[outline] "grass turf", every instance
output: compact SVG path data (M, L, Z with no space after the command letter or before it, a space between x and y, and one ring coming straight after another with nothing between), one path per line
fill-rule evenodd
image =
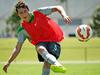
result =
M65 74L59 73L55 73L51 71L51 75L100 75L100 64L65 64L63 65L67 68L67 72ZM0 63L0 75L41 75L42 68L42 64L34 64L36 65L32 64L13 64L9 67L8 72L7 74L2 71L2 66Z
M94 38L90 40L87 42L80 42L75 38L66 38L63 42L62 40L61 46L62 44L62 50L61 55L59 60L62 61L62 60L67 61L75 61L77 60L84 61L84 60L91 61L89 60L94 61L100 61L100 38ZM7 74L5 74L2 70L2 68L3 64L0 64L0 75L41 75L41 73L42 65L40 64L12 64L9 68L9 70ZM64 64L68 69L67 73L65 74L59 74L53 73L51 70L51 75L100 75L100 64ZM32 46L27 40L24 44L24 45L20 53L16 59L14 60L17 61L37 61L37 56L34 46ZM13 48L15 47L17 40L15 39L11 39L7 38L9 39L0 39L0 62L5 61L8 59L11 53Z

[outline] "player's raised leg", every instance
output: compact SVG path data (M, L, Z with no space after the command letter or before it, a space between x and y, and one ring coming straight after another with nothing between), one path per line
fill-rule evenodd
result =
M56 59L52 54L48 53L47 49L43 46L38 46L37 49L37 51L44 59L46 61L50 64L51 64L51 70L55 71L53 72L58 72L62 73L66 72L66 68L63 67Z

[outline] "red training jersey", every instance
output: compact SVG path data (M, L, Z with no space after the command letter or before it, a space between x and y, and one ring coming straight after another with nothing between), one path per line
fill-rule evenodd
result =
M32 40L31 43L34 45L40 42L60 42L64 37L63 38L63 33L60 27L52 20L48 17L42 13L38 11L35 11L33 12L34 16L34 20L33 21L29 23L24 21L22 22L22 26L30 36Z

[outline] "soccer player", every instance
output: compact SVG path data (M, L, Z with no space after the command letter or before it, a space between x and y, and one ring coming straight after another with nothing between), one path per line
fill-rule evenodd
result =
M12 61L13 61L20 52L21 49L24 42L26 38L34 45L35 45L37 53L38 53L38 58L40 62L44 62L42 73L42 75L50 75L50 69L55 72L65 73L66 72L66 68L60 64L57 60L59 57L61 48L59 42L63 40L63 33L59 26L51 19L47 16L55 12L58 12L62 17L66 23L70 23L71 21L70 17L68 16L67 15L64 10L61 6L51 6L40 8L37 9L32 12L34 13L29 13L29 9L27 5L26 4L22 2L18 2L16 5L16 12L17 14L21 19L22 20L19 27L18 28L17 32L18 34L18 41L16 47L14 48L12 53L9 59L5 65L4 65L3 69L6 73L7 71L7 70Z

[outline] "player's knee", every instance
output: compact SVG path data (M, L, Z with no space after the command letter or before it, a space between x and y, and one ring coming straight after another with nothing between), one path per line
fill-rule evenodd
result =
M45 52L46 48L43 46L38 46L37 48L37 52L41 53L39 54L43 53L44 50Z

